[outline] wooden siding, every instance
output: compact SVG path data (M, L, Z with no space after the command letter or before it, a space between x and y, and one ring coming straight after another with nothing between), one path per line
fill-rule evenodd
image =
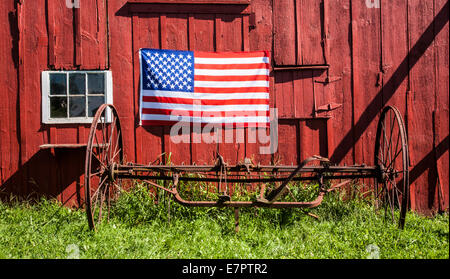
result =
M65 1L47 0L19 1L0 1L0 56L1 66L0 145L1 195L6 198L11 194L24 198L44 196L55 197L69 205L80 205L83 201L84 149L39 149L42 144L83 143L87 141L89 125L43 125L41 119L41 71L54 69L77 70L110 69L113 75L114 101L122 121L126 159L131 162L152 163L162 154L172 154L171 161L178 164L211 164L217 148L229 163L238 163L248 156L256 163L296 164L313 153L328 156L336 164L373 164L373 157L376 126L381 108L388 104L397 106L405 118L408 130L411 161L411 208L424 213L449 209L449 0L422 1L418 0L372 1L340 0L200 0L194 1L172 0L95 0L81 1L81 8L66 8ZM270 106L278 109L279 123L278 127L279 145L275 155L261 155L258 148L267 144L255 142L253 130L237 130L245 134L244 141L218 144L194 142L207 134L195 130L183 136L194 143L175 144L169 139L169 127L142 127L138 125L139 85L138 50L143 47L166 48L185 50L226 51L269 50L272 54L272 71L270 79ZM332 103L343 105L334 111L318 113L317 108Z

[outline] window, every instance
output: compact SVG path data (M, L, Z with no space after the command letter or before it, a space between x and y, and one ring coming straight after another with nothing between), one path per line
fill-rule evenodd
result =
M112 93L112 76L110 71L44 71L42 74L42 121L47 124L60 123L91 123L98 108L105 103L112 103L113 98Z

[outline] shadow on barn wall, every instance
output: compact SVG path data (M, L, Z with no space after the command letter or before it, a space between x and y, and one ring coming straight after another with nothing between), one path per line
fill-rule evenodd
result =
M84 171L84 150L57 150L53 153L48 150L40 150L21 166L19 170L6 180L0 189L0 198L7 201L12 194L23 199L44 197L59 197L62 202L74 201L79 205L83 202L81 177ZM325 154L327 150L320 149L321 156L328 155L333 162L341 162L346 154L353 148L354 144L363 134L370 124L379 115L379 106L386 103L395 94L398 87L407 77L413 67L432 44L436 36L445 26L449 20L449 3L447 2L439 12L407 54L399 66L393 73L392 77L388 80L365 109L355 124L336 146L332 154ZM437 143L433 150L418 160L412 168L410 174L411 183L415 182L420 176L428 170L428 175L427 179L430 186L428 194L428 206L433 206L438 188L432 187L438 183L437 160L449 150L449 138L448 133L445 138ZM18 57L18 51L15 47L18 42L18 33L15 26L17 19L10 13L10 28L14 44L11 50L17 69ZM168 132L161 128L154 128L147 131L163 138ZM125 7L116 13L117 16L129 16ZM319 126L321 137L327 133ZM68 164L69 157L73 163ZM297 140L297 149L300 144ZM27 186L17 187L21 184ZM48 185L60 185L55 187ZM448 184L443 186L448 188ZM20 133L20 129L16 130Z
M83 206L84 199L81 178L84 171L85 149L55 149L54 152L49 149L44 150L40 150L25 163L20 168L17 172L4 182L0 190L0 199L7 202L17 200L21 201L26 200L33 201L44 197L50 199L56 198L65 204L72 206ZM19 188L18 185L24 185Z

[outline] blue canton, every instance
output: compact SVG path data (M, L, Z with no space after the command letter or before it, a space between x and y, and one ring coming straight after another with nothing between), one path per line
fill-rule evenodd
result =
M141 49L142 75L142 85L144 90L160 90L171 91L194 92L194 55L192 51L161 50L159 49Z

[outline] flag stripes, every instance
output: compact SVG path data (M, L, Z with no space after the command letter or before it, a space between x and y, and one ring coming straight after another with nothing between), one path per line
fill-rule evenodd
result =
M268 52L261 51L228 53L216 53L164 50L148 49L141 49L140 53L141 63L141 101L140 112L142 125L171 125L179 121L205 124L210 123L248 127L263 126L269 126L269 76L270 68Z

